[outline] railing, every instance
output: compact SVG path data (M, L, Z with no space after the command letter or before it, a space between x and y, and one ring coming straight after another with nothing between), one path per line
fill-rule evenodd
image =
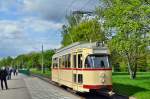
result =
M30 74L30 70L28 69L20 69L19 72L20 73L24 74L29 76Z

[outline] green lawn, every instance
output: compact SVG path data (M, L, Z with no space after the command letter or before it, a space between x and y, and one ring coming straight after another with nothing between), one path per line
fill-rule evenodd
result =
M51 76L51 71L49 70L45 70L45 74L44 72L43 74L41 70L38 70L34 68L35 69L30 69L30 71L32 74L36 74L50 78Z
M138 99L150 99L150 72L145 73L139 72L141 73L137 73L137 78L134 80L132 80L130 79L128 74L126 73L113 73L113 85L114 91L115 91L120 94L131 96L133 96L137 98Z

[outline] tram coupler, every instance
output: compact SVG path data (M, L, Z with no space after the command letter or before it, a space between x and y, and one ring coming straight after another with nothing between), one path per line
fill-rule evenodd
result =
M114 95L116 93L112 91L109 91L108 94L110 96Z
M108 90L102 90L100 91L101 90L97 91L99 94L107 96L113 96L115 94L117 94L111 90L112 91Z

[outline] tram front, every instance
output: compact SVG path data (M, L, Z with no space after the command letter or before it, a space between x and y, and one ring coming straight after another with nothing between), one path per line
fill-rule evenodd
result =
M95 91L105 90L103 89L111 91L112 89L112 69L109 63L109 54L107 53L103 53L99 52L98 54L97 52L92 54L87 55L86 59L85 57L85 63L84 61L86 72L84 74L84 79L83 79L84 81L83 88L88 89L90 90L88 91L97 90Z

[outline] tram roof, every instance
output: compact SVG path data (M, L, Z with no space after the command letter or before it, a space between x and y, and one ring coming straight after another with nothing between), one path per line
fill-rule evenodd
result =
M63 54L69 52L74 49L81 48L88 48L95 49L104 50L108 50L108 49L105 44L104 46L104 43L98 42L91 42L93 43L85 42L77 42L75 43L74 43L66 47L58 49L57 51L56 49L56 55L57 53L56 57L58 54ZM108 52L108 54L109 54L109 53ZM55 56L55 55L54 54L54 56Z

